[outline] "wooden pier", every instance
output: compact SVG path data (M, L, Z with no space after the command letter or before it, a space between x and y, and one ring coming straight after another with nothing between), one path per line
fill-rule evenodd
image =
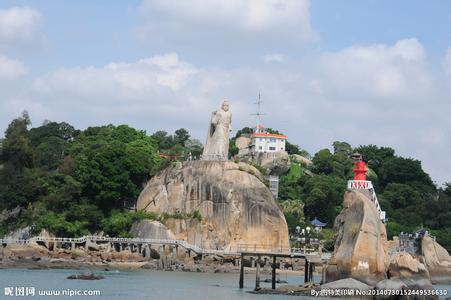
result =
M305 260L304 275L304 282L313 282L313 274L316 265L322 265L328 257L321 257L321 255L314 253L307 254L307 253L292 252L288 253L278 252L267 252L259 251L257 252L241 252L240 257L241 257L240 266L239 289L244 287L244 264L245 257L256 257L256 271L255 290L260 290L260 262L262 261L262 257L268 257L271 262L271 288L274 289L276 288L276 280L277 258L300 258Z

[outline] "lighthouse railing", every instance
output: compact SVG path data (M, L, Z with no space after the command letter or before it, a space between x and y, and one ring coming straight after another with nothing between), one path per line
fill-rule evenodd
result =
M386 216L386 215L385 211L382 211L381 207L378 200L377 196L371 181L363 180L349 180L348 183L347 188L351 190L368 190L370 194L370 198L376 207L377 210L379 214L379 216L381 220L385 220Z

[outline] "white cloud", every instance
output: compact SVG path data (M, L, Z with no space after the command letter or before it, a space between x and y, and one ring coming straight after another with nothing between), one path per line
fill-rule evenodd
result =
M42 15L36 10L32 8L24 6L25 7L14 7L7 9L0 9L0 44L4 44L27 41L34 38L34 34L36 31L42 19Z
M312 33L310 25L309 1L305 0L251 0L247 1L235 0L221 1L223 0L196 0L190 1L164 0L144 0L140 9L145 13L153 10L157 10L181 21L189 23L219 24L237 28L249 31L265 31L275 27L287 29L293 25L300 35L304 37L309 37Z
M281 54L267 54L269 55L265 55L263 58L266 63L275 62L281 62L285 61L285 56Z
M23 75L27 73L27 69L22 62L17 60L11 59L5 56L0 55L0 79L14 79Z
M186 39L186 43L201 43L205 46L211 47L218 46L228 48L244 44L255 45L256 41L269 43L267 42L272 39L288 41L301 41L313 38L315 34L312 29L310 19L309 0L250 0L246 1L238 0L195 0L189 1L167 0L143 0L140 11L145 20L137 31L140 40L149 40L152 44L159 43L166 45L172 39L176 40L180 46L181 41ZM158 41L160 35L164 35L164 40Z
M327 53L322 56L320 65L321 71L320 75L325 83L333 88L338 92L351 93L359 93L363 90L372 95L380 97L402 97L414 94L427 92L430 87L431 83L427 68L425 68L425 54L422 45L415 39L405 39L397 41L394 46L388 46L384 44L380 44L365 46L352 46L341 51L333 53Z
M34 85L35 89L41 92L50 93L57 92L65 92L74 93L87 96L101 93L105 93L116 98L121 97L128 99L143 96L151 93L158 89L168 89L172 91L177 91L186 83L186 79L191 75L197 72L196 68L189 64L180 60L175 52L161 56L157 56L140 60L132 63L116 62L111 63L101 68L89 67L69 69L62 69L36 79Z

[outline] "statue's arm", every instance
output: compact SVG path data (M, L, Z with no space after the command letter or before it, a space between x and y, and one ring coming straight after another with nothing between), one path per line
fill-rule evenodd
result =
M218 116L216 112L217 111L213 112L211 120L211 123L216 127L219 121L219 120Z
M209 136L213 136L214 132L215 132L218 121L216 116L216 112L213 112L212 115L211 119L210 126Z

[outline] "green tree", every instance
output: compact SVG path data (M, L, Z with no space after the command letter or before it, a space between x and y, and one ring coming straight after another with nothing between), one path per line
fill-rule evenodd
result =
M336 176L330 176L322 174L308 178L303 188L303 193L305 196L305 210L304 208L305 216L310 220L317 216L321 220L326 222L331 225L333 223L336 216L340 211L344 193L346 188L346 181L343 179Z
M50 170L54 170L63 162L65 155L65 151L68 146L76 137L79 133L79 131L74 129L75 128L66 122L59 123L47 121L41 126L30 129L29 134L31 143L34 149L33 154L35 166L46 168Z
M333 141L334 154L341 153L342 153L347 156L348 156L351 154L352 150L352 148L350 144L346 142L336 141L334 143Z
M289 172L285 175L280 177L279 184L279 190L278 195L280 200L286 200L290 199L292 200L296 199L300 199L302 192L302 184L300 180L303 176L303 171L300 165L296 163L292 163Z
M422 220L424 219L425 207L426 202L419 191L407 184L399 183L389 183L382 194L380 195L382 208L386 211L390 219L392 219L402 225L414 227L417 226L422 226Z
M182 128L180 128L174 132L174 141L175 143L180 145L184 145L186 141L188 141L190 137L190 135L186 129Z
M301 225L305 222L304 213L304 205L302 201L295 199L290 199L292 200L287 200L280 202L280 205L284 214L288 226L289 232L294 232L296 227Z
M352 162L347 152L341 151L337 151L333 156L331 164L332 168L332 174L344 179L349 179L352 175Z
M409 158L395 157L390 157L383 161L378 173L379 182L383 188L390 183L406 183L421 184L423 189L426 191L434 191L435 187L431 179L428 174L423 171L420 161Z
M2 161L11 165L17 170L19 171L24 168L28 167L32 167L33 163L33 153L28 133L28 127L31 123L27 112L24 111L21 117L14 119L9 125L5 133L5 138L2 144L2 155L1 159Z
M322 149L316 153L312 160L313 164L313 169L316 173L321 174L327 175L332 173L334 169L333 166L333 156L329 149Z
M139 132L125 125L117 127L111 125L98 128L88 128L85 132L81 133L79 138L68 151L75 158L75 166L74 177L82 184L83 195L94 200L96 205L106 212L114 208L121 208L125 200L130 198L134 199L138 196L143 184L158 168L160 161L152 139L146 136L144 132Z
M174 144L174 140L172 136L168 135L169 134L165 131L158 131L151 135L152 138L155 142L157 146L160 151L170 149Z

